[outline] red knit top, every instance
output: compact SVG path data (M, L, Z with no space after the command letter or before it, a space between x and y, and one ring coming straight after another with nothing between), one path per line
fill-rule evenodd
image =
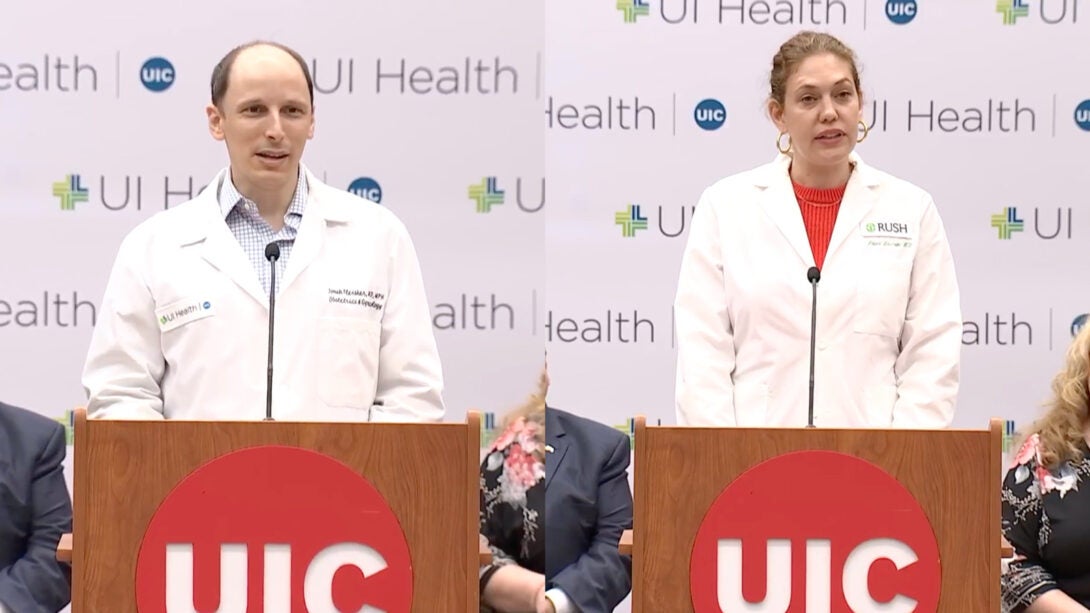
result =
M798 201L816 266L821 270L828 249L835 222L847 184L832 188L812 188L801 185L792 181L794 192Z

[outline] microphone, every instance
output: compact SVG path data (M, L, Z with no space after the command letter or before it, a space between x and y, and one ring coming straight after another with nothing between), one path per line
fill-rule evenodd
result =
M272 415L273 375L273 350L276 284L276 262L280 256L280 249L278 243L272 242L265 246L265 257L270 263L271 278L269 302L269 325L267 377L266 415L264 421L273 421Z
M814 428L814 379L815 357L817 284L821 276L820 270L816 267L810 267L807 272L807 278L812 287L812 305L810 339L809 385L808 428Z

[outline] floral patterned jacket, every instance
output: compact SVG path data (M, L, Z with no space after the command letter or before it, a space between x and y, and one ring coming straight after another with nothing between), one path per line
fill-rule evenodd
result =
M545 563L544 509L545 497L545 464L536 458L543 456L543 424L536 421L520 418L509 425L494 441L481 465L480 533L488 542L493 554L493 563L480 569L480 587L482 591L495 570L504 565L515 564L539 573L544 573Z
M1021 613L1045 592L1058 589L1086 607L1090 607L1090 484L1090 448L1083 444L1083 459L1066 462L1051 471L1043 465L1039 437L1035 434L1028 438L1016 455L1004 479L1002 490L1002 531L1014 550L1014 557L1001 577L1003 613Z

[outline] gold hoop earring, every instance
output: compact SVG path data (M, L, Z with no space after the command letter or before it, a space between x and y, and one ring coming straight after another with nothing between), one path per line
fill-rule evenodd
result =
M782 132L778 134L776 142L776 146L779 152L785 155L789 153L791 149L792 144L790 135L786 132ZM782 137L786 134L788 135L788 139L786 149L781 145Z
M862 133L862 137L857 137L857 143L862 143L867 137L869 133L869 129L867 125L864 121L860 120L857 124L861 127Z

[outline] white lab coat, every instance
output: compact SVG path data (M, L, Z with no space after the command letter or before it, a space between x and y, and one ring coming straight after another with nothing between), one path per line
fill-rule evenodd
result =
M83 383L89 398L88 414L96 418L231 420L257 420L265 418L269 300L253 267L221 215L216 193L226 168L195 199L145 220L124 239L109 279L85 364ZM441 421L444 416L441 367L417 257L406 227L386 208L323 184L307 171L310 198L284 274L277 282L272 412L274 419L285 421Z
M868 166L853 152L854 169L847 185L817 288L814 423L816 427L856 427L945 428L952 422L958 391L962 325L958 283L943 224L930 195L919 187ZM815 262L788 172L790 158L780 155L771 163L718 181L704 191L697 206L683 257L675 303L677 336L676 413L681 425L763 427L800 427L807 426L812 289L806 274Z

